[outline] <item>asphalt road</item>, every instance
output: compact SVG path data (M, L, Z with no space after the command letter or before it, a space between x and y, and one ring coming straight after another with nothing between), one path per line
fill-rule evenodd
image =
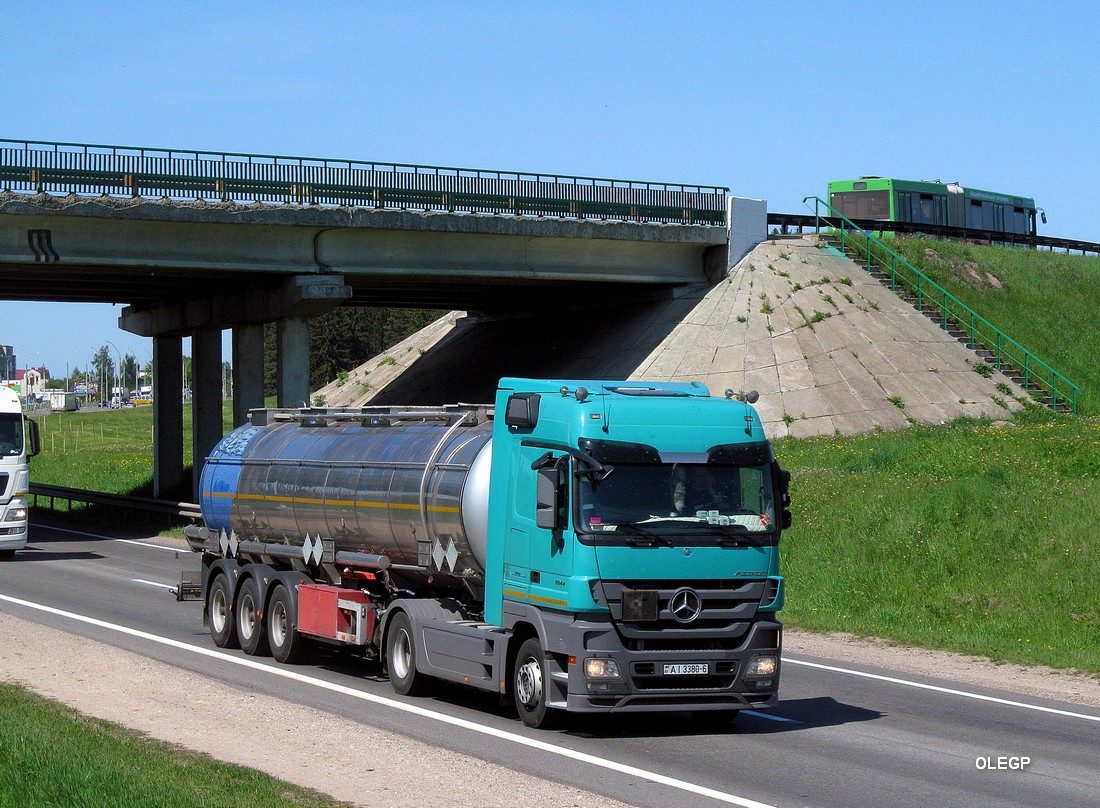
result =
M949 670L938 680L819 658L784 657L781 707L771 714L744 714L734 724L715 728L680 715L574 720L557 732L531 731L491 697L456 687L444 686L435 697L412 699L397 696L371 665L345 654L318 655L310 664L292 667L215 648L201 625L199 603L177 603L166 589L178 581L180 571L199 566L194 554L137 542L34 526L31 545L11 563L0 564L0 611L114 645L249 691L273 695L515 769L649 808L693 808L731 804L789 806L1100 806L1100 710L951 683Z

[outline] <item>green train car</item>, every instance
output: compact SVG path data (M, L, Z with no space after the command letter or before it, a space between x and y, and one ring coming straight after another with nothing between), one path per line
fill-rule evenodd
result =
M828 203L841 214L851 219L873 219L909 222L1018 234L1036 235L1036 207L1034 199L964 187L956 183L944 183L937 181L913 181L867 176L859 179L830 182L828 186Z

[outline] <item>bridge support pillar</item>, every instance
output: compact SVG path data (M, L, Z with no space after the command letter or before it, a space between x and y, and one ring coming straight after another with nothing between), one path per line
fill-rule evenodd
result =
M233 394L233 423L235 428L246 423L249 410L264 407L264 377L263 324L242 324L233 327L232 350Z
M184 482L182 400L182 338L178 336L153 336L154 387L153 408L154 427L153 466L153 496L157 498L177 498L185 494L181 489Z
M192 336L192 367L193 385L192 389L193 457L193 488L196 502L198 497L200 475L206 458L223 435L222 400L223 372L221 350L221 329L214 325L196 329Z
M278 407L298 407L303 401L308 407L310 390L309 377L309 367L310 347L308 319L301 317L290 317L281 319L277 323L277 367L276 371Z

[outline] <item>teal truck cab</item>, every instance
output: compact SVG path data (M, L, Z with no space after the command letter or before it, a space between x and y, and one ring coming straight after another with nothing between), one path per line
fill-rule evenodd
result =
M203 553L201 577L180 583L179 596L201 598L214 642L293 663L315 642L356 646L384 663L396 692L413 695L438 678L492 691L512 700L525 723L538 728L563 712L722 712L773 707L777 699L782 629L776 615L784 602L777 543L789 523L788 475L776 462L748 396L713 397L702 383L557 381L504 378L492 407L371 407L354 410L255 411L250 424L226 436L207 461L201 481L204 525L185 532L194 549Z

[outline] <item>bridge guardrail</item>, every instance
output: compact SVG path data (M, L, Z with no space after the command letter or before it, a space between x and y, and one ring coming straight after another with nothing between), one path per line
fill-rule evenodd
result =
M0 189L29 193L65 193L175 199L317 205L342 205L377 208L604 219L661 223L725 225L727 187L463 168L269 155L261 155L0 139Z

